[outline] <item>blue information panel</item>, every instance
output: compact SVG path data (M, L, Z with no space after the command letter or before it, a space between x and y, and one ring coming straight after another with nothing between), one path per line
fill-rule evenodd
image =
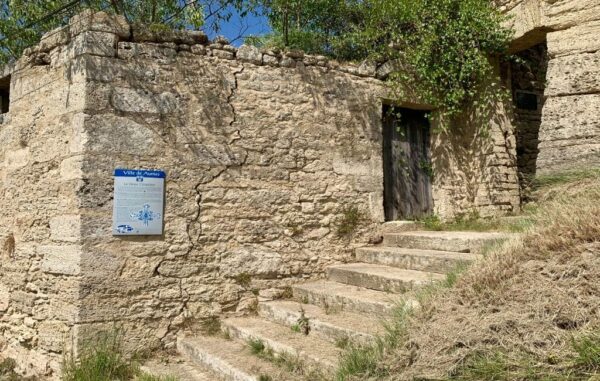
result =
M163 235L163 230L164 197L165 171L150 170L116 169L114 173L114 195L113 218L113 235Z

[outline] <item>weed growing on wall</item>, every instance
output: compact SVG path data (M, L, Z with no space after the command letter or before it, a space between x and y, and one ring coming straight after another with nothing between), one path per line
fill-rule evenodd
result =
M361 223L364 219L364 215L357 206L348 206L343 208L341 212L341 216L337 222L337 236L341 238L350 236L356 231Z

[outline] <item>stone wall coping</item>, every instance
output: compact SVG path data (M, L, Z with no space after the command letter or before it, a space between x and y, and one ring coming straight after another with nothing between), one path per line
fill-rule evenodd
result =
M117 35L117 43L137 43L160 44L178 51L187 51L199 55L211 56L227 60L236 60L262 66L293 68L305 66L313 66L325 68L361 77L385 80L393 70L394 65L387 63L380 64L367 60L360 63L342 62L319 55L310 55L300 50L292 50L266 49L248 45L243 45L238 48L234 46L223 36L219 36L211 41L206 34L201 31L191 30L173 30L140 24L129 24L125 18L119 15L113 15L102 11L96 12L87 10L72 17L69 24L50 31L44 34L38 44L25 49L21 58L14 64L5 66L3 72L5 77L18 68L29 65L46 64L50 60L49 56L54 49L72 44L81 33L88 32L96 32Z

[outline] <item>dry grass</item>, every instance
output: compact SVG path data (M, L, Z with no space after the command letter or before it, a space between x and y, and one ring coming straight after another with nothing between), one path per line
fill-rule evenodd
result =
M381 349L382 355L369 365L373 369L385 369L370 376L360 373L360 369L344 379L376 379L399 380L429 379L484 380L587 380L600 371L600 173L594 170L572 176L555 176L551 182L535 191L531 226L519 237L491 250L485 259L465 272L451 288L439 288L428 296L420 310L405 318L407 330L399 342Z

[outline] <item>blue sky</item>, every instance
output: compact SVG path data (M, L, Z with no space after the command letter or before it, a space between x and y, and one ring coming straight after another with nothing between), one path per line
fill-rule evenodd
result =
M268 20L265 16L249 14L242 18L234 9L231 9L232 13L232 18L227 22L222 22L220 31L216 33L211 30L205 30L211 39L218 35L223 35L232 41L232 44L236 46L243 44L243 37L251 35L263 35L271 31Z

